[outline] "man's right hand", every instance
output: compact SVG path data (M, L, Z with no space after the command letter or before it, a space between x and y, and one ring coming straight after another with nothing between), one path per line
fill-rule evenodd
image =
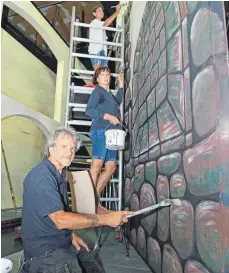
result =
M118 118L117 117L110 114L106 114L108 113L104 114L104 119L110 121L111 124L115 125L120 124L120 122Z
M113 227L117 227L123 224L128 222L128 219L124 216L129 215L133 215L136 213L132 211L115 211L113 212L107 213L107 225Z

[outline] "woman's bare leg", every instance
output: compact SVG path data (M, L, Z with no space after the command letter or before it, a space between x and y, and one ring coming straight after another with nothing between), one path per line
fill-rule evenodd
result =
M103 160L97 159L92 159L90 170L90 172L95 188L97 187L98 177L101 170L103 166L104 162Z
M98 196L100 196L103 190L110 180L111 176L112 176L116 169L116 162L114 161L109 161L105 163L105 169L100 175L98 179L97 186L97 192Z

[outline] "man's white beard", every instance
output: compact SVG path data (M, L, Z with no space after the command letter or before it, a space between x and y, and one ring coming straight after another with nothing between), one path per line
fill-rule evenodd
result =
M71 164L72 160L68 160L70 161L66 161L64 164L65 167L69 167Z

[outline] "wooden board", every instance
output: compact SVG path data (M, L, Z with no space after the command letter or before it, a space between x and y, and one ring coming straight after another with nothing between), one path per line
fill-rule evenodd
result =
M72 180L75 198L76 206L76 211L77 213L88 214L95 214L96 210L96 201L94 187L89 174L88 171L77 171L75 172L71 172L72 176Z

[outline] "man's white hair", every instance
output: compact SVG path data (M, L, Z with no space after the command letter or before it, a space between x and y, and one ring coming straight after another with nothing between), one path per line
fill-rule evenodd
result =
M44 149L43 153L44 157L48 157L50 155L49 150L49 148L52 148L56 146L56 141L58 136L62 133L64 133L68 135L72 136L76 143L76 151L79 150L79 149L81 145L81 141L79 133L76 132L73 128L69 128L61 126L59 126L49 138L44 148Z

